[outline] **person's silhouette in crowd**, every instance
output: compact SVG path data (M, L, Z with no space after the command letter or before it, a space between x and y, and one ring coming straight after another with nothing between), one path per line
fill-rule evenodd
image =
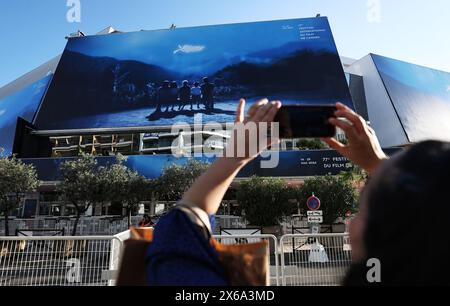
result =
M157 105L156 112L161 112L161 108L164 106L166 106L166 112L168 109L168 105L170 97L170 83L167 79L166 81L164 81L162 86L160 87L159 88L157 94Z
M170 100L169 104L171 107L171 111L174 111L175 106L179 103L179 92L178 85L176 81L172 81L170 85Z
M450 244L447 237L450 208L448 201L447 185L450 180L450 143L430 141L415 144L389 158L383 152L373 129L369 127L363 118L344 105L337 104L336 116L347 120L333 119L329 121L346 132L348 144L344 145L334 139L324 139L333 148L369 173L370 178L361 195L358 214L351 223L349 228L353 264L344 282L347 286L366 286L370 285L397 286L449 285L450 263ZM433 203L433 209L440 213L431 216L418 213L426 207L427 203Z
M200 105L202 92L199 82L195 82L193 87L191 89L192 103L197 104L197 109L200 109Z
M191 111L193 109L191 97L191 87L189 86L189 82L186 80L184 80L179 92L180 100L180 104L178 110L184 110L184 107L190 103L191 107Z
M203 78L203 82L204 82L201 87L203 103L205 104L206 109L214 109L214 85L210 82L208 77L204 77L206 78Z
M138 226L141 227L150 227L154 226L154 224L152 220L149 215L145 214L147 215L144 215L142 220L139 222Z

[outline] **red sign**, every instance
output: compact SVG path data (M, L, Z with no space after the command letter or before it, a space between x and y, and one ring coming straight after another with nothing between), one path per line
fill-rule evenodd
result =
M307 205L310 210L315 211L319 210L321 206L321 202L320 199L313 195L307 201Z

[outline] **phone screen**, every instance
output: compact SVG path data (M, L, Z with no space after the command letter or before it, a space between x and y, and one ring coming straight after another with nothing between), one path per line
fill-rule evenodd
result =
M311 138L334 137L336 133L336 127L328 122L330 118L335 117L336 107L333 105L288 105L286 106L282 106L277 115L274 121L280 123L280 138Z

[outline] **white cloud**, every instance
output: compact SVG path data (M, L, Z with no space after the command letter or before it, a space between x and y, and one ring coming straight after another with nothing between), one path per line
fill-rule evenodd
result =
M6 110L0 110L0 116L1 116L6 113Z
M177 49L172 53L174 54L181 53L185 53L185 54L202 52L206 47L202 45L191 45L185 44L187 45L179 45Z
M450 84L447 88L447 92L450 92Z

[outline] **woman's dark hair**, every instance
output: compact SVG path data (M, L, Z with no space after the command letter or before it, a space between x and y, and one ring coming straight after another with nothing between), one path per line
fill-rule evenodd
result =
M390 167L379 173L380 177L370 187L370 191L367 196L368 206L364 238L367 259L376 258L381 261L381 285L435 285L450 284L450 143L427 141L413 146L397 157ZM367 285L366 274L369 268L362 269L366 262L352 266L345 282L348 285Z

